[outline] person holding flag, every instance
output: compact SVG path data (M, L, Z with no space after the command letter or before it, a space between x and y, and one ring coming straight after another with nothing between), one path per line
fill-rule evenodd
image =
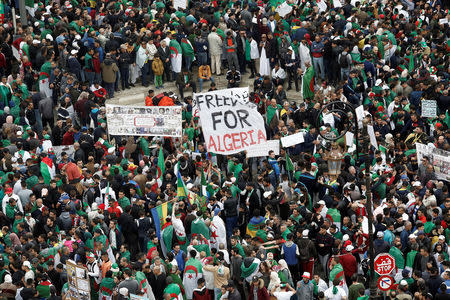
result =
M203 278L202 264L199 260L195 258L197 254L197 250L191 250L189 253L190 257L186 263L185 266L183 278L183 284L185 289L185 293L187 300L192 299L193 291L197 286L197 281L199 278Z
M175 203L172 210L172 222L175 235L177 244L179 244L181 248L185 251L186 251L187 245L187 239L185 230L184 225L181 219L181 212L179 209L179 203Z

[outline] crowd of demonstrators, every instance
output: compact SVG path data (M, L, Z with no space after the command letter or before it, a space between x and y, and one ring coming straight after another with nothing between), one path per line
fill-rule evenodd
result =
M188 9L174 8L171 1L26 1L27 24L12 19L11 1L1 1L0 20L0 129L0 201L0 297L4 299L69 299L71 295L65 263L70 260L87 268L92 299L127 299L136 294L149 299L228 299L367 300L370 271L367 196L372 196L374 254L389 253L397 260L393 275L396 285L387 294L388 299L447 299L450 288L449 240L450 199L448 182L438 176L429 156L418 161L416 143L449 151L449 104L450 54L448 2L437 0L358 1L354 0L287 1L292 10L281 19L275 11L282 1L188 1ZM186 91L215 90L217 76L226 76L227 87L239 87L248 77L253 79L251 98L265 119L267 136L272 140L303 131L304 142L264 157L247 159L244 151L230 157L208 152L198 118L193 111L192 97L183 97ZM181 138L108 136L104 105L119 89L131 89L139 84L150 88L145 105L183 106L183 134ZM363 106L364 122L372 125L379 150L357 138L362 153L347 151L344 138L331 146L322 136L338 136L343 114L328 115L322 127L315 124L322 106L335 100ZM330 148L339 147L345 154L339 176L328 173L326 154ZM422 99L437 101L437 117L421 117ZM191 193L203 196L192 204L178 189L182 181ZM152 208L168 207L166 219L155 221ZM155 92L174 80L179 93ZM70 151L55 153L54 146L68 146ZM294 87L298 94L289 100L286 92ZM371 176L372 186L367 186L366 176Z

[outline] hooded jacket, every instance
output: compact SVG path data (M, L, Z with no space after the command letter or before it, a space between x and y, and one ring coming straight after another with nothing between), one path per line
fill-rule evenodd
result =
M258 283L257 294L257 300L269 300L270 298L269 293L264 285L264 283L263 279L260 278ZM253 291L254 287L252 284L249 290L248 300L254 300L254 293Z
M120 71L119 70L115 62L110 58L106 58L102 64L101 63L102 73L102 77L105 83L114 83L116 80L116 72Z

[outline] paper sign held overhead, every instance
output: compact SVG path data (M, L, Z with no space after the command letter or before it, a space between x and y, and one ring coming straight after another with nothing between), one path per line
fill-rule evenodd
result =
M247 149L247 158L268 156L269 155L269 151L274 151L275 155L279 155L280 153L280 144L279 140L270 140L265 143L260 144L255 146L253 146Z
M294 134L286 136L281 138L281 142L283 147L290 147L304 142L304 134L303 132L299 132Z

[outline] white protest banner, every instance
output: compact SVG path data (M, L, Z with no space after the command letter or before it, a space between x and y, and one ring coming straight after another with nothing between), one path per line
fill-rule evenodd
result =
M347 131L349 132L346 132L345 136L346 144L348 147L352 147L354 143L353 138L354 140L354 133Z
M421 103L421 117L432 118L438 117L437 116L437 101L435 100L422 100Z
M427 156L430 162L433 166L436 177L440 180L450 181L450 152L420 143L416 143L416 149L417 159L420 164L422 157Z
M367 131L369 135L371 145L377 149L378 149L378 145L375 134L374 129L372 125L367 125Z
M304 142L304 132L299 132L294 134L286 136L281 138L281 142L283 147L290 147Z
M176 11L177 9L178 11L178 8L186 9L187 5L187 1L185 0L173 0L173 5Z
M228 155L243 151L254 145L265 143L267 139L266 134L264 120L260 113L255 109L248 105L249 97L248 87L246 88L241 88L220 90L196 94L193 95L199 110L200 119L202 123L203 132L206 146L209 152Z
M274 151L275 155L279 155L280 153L280 144L279 140L269 140L267 142L252 146L247 149L247 158L268 156L269 152L270 151Z
M106 111L108 130L110 135L120 135L125 136L129 135L136 136L159 136L182 137L182 106L154 106L150 107L142 106L123 106L106 104Z
M284 2L278 6L275 10L278 14L279 16L283 18L292 11L292 7L286 2Z
M363 120L365 116L364 109L363 105L359 105L361 106L358 106L355 110L357 116L357 120L359 121Z

